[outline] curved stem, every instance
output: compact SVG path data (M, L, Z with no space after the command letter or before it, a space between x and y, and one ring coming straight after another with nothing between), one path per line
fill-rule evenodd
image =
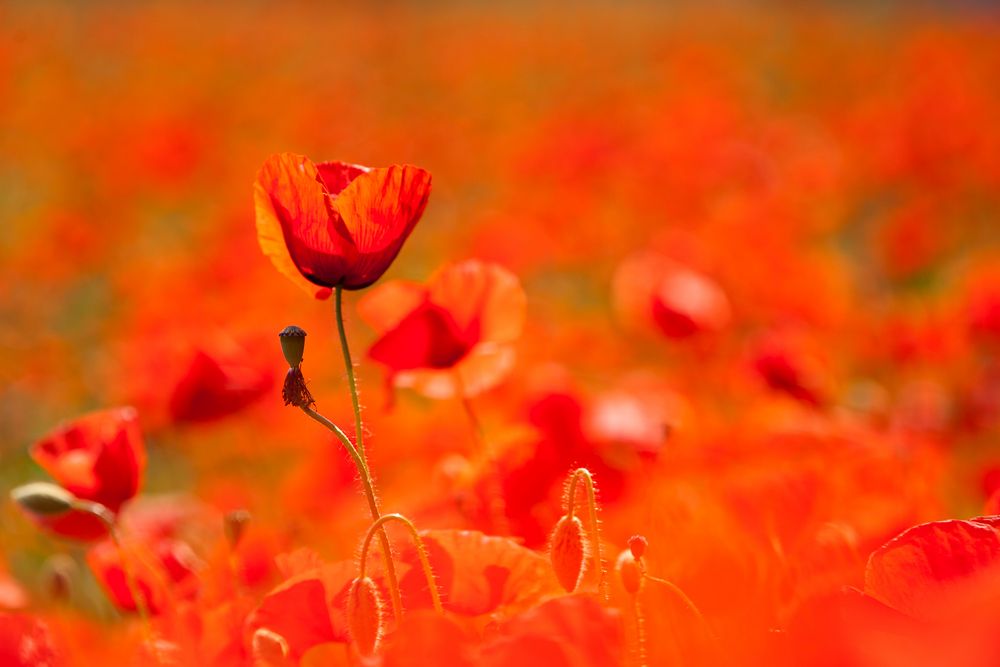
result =
M357 384L344 324L342 308L342 296L343 288L338 285L335 289L335 313L341 347L352 400L355 422L355 442L363 458L365 453L363 441L363 428Z
M650 575L643 572L643 579L659 584L665 587L673 593L682 603L698 620L709 637L715 637L708 623L698 608L683 591L678 586L667 580Z
M601 554L601 547L595 488L591 473L585 468L578 468L572 473L567 494L567 517L572 519L574 515L577 483L581 477L584 481L592 533L591 540L593 544L594 565L599 577L599 591L606 602L608 598L608 593L605 574Z
M351 442L347 435L334 423L310 407L299 406L303 412L335 434L348 452L358 469L363 489L369 508L372 520L377 522L381 517L373 487L369 470L363 456ZM387 535L384 529L380 524L379 538L395 617L399 622L402 614L402 604L398 581Z
M443 614L443 609L436 583L425 545L414 525L409 519L399 513L393 513L382 516L371 525L364 540L360 556L359 565L360 578L364 579L368 552L371 540L376 530L381 529L385 523L394 520L402 522L408 530L416 546L419 559L428 585L433 606L436 611Z

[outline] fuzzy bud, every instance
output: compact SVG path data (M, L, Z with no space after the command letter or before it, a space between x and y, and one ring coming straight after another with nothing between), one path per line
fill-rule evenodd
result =
M348 592L347 609L347 616L349 632L360 653L366 656L374 654L382 635L383 604L373 581L368 577L354 579Z
M616 570L620 580L625 590L629 593L634 595L640 590L642 583L642 571L636 559L631 551L627 550L621 552L616 562Z
M30 513L42 516L52 517L64 514L73 509L76 499L74 495L60 486L45 482L34 482L16 488L11 491L11 498Z
M578 588L583 579L589 546L582 522L576 517L563 516L558 521L551 535L550 542L550 558L556 577L566 591L573 592Z
M290 367L297 367L303 362L306 332L299 327L292 325L284 328L278 335L284 357Z
M247 524L251 518L250 513L244 509L238 509L227 513L224 517L223 521L224 533L230 549L236 549L244 534Z

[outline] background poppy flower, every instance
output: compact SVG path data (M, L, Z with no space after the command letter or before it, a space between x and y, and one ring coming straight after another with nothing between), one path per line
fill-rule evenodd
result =
M146 461L146 454L136 411L130 407L121 407L88 414L59 427L34 444L30 451L32 458L59 483L78 498L97 502L117 513L123 503L135 496L142 482ZM73 511L56 517L41 519L42 524L57 534L72 538L88 540L97 538L105 534L104 525L98 518L86 513Z
M524 325L526 298L517 277L499 265L474 259L445 266L432 276L426 286L403 282L387 283L366 296L358 305L360 316L382 334L369 350L369 357L387 367L396 386L414 388L430 397L445 398L459 393L459 384L466 395L475 395L495 386L512 367L514 359L512 343L520 334Z
M338 162L315 163L303 156L284 153L269 157L260 170L254 187L258 240L261 248L278 270L318 299L328 298L331 288L360 289L373 284L387 269L424 211L430 193L431 177L427 171L410 165L372 168Z

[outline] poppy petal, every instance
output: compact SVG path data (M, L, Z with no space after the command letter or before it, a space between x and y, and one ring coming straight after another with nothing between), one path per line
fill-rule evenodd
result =
M431 301L446 308L462 331L466 331L484 341L499 342L513 341L520 336L525 320L526 298L518 278L502 266L477 260L468 260L446 266L434 275L428 283Z
M471 345L462 340L449 313L443 309L430 303L425 303L410 313L394 328L381 337L369 350L370 357L396 371L424 368L450 368L469 352Z
M911 527L872 553L865 572L865 592L881 602L917 618L933 616L946 612L945 600L952 600L954 595L967 595L981 587L980 593L987 594L996 586L978 586L1000 574L1000 535L997 517L983 517L978 519L936 521Z
M347 268L345 257L350 257L353 250L350 240L338 234L331 234L332 220L326 205L327 195L316 166L307 158L287 153L270 157L260 169L254 187L257 235L261 249L279 271L306 292L320 300L330 297L332 287L341 281Z
M357 253L350 265L350 272L344 276L344 287L348 289L360 289L374 283L385 271L395 258L425 209L431 188L431 173L417 167L407 165L375 169L359 175L333 199L332 207L339 215Z
M372 288L358 301L357 312L365 322L379 333L383 333L396 327L402 319L427 300L427 290L418 283L398 280L386 282Z

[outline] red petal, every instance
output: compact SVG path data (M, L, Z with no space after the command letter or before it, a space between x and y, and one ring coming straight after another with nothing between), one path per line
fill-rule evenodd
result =
M265 628L282 636L288 643L292 657L298 660L310 647L329 642L346 640L346 633L342 630L336 633L330 617L327 592L319 573L296 576L288 580L266 595L260 605L247 619L248 632L251 637L258 628Z
M445 608L457 613L474 616L491 612L501 608L518 608L532 604L544 596L560 590L554 579L547 559L507 538L488 536L476 531L450 530L421 531ZM400 559L412 566L400 579L405 608L430 607L430 601L425 579L413 547L409 546L402 551Z
M872 553L866 570L865 581L866 594L919 619L949 613L949 602L955 604L957 595L967 604L972 593L992 595L997 591L995 585L1000 563L1000 536L997 529L998 517L984 517L971 520L951 520L926 523L910 528ZM995 586L980 586L991 581Z
M624 664L625 655L622 619L617 611L604 608L591 597L574 595L555 598L512 619L501 627L503 636L483 648L484 665L510 665L547 667L551 665L571 665L575 667L601 667ZM650 661L650 664L667 664Z
M246 364L232 363L223 364L218 360L202 350L198 350L184 375L175 387L170 399L170 413L175 422L205 422L220 419L235 413L252 404L269 390L273 383L273 375Z
M57 656L47 627L39 620L27 615L0 613L0 665L7 667L52 667L57 664L56 660Z
M306 157L286 153L271 156L259 171L254 189L258 241L263 252L280 272L309 293L319 298L328 298L331 288L342 281L356 258L356 250L341 221L332 216L328 208L328 196L317 167Z
M356 251L353 255L343 278L346 289L359 289L374 283L391 264L424 211L430 193L431 179L429 172L409 165L375 169L359 175L333 199L332 207L339 215Z
M369 354L372 359L385 365L395 371L423 368L450 368L469 352L471 344L461 336L450 314L442 308L429 303L424 303L408 315L394 328L381 337L370 349Z

